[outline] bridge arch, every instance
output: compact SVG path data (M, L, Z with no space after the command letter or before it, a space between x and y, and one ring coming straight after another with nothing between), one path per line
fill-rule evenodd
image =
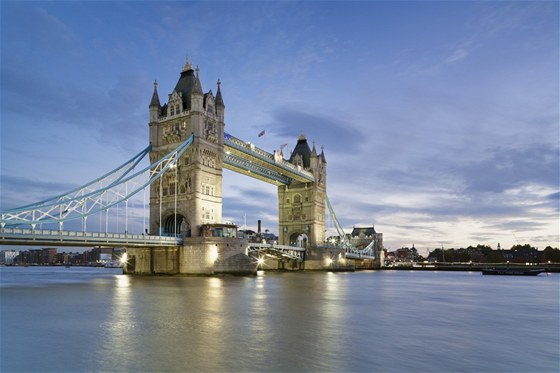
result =
M298 247L307 248L309 243L309 240L307 234L298 232L296 232L291 235L289 240L290 246L294 246Z
M183 215L179 214L172 214L167 217L164 222L163 230L164 235L174 235L187 237L191 237L191 229L190 225L187 220Z

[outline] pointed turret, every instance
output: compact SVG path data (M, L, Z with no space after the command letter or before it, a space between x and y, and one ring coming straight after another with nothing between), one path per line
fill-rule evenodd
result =
M150 122L156 122L159 117L159 115L161 111L161 106L158 94L157 89L158 84L156 79L156 81L154 81L154 90L151 101L149 106L150 116Z
M194 105L198 110L202 110L202 88L199 80L197 76L195 76L194 71L192 65L187 57L184 65L182 69L180 77L174 89L177 93L181 94L181 98L183 103L183 110L189 110L194 109L193 107L191 98L193 94L200 95L200 100L196 100L196 105Z
M155 106L159 108L161 108L161 106L157 90L157 86L158 86L157 80L155 80L154 83L154 89L151 101L149 107Z
M203 111L203 102L204 96L201 84L199 77L199 72L200 70L198 66L196 68L196 74L194 77L192 89L190 96L191 98L191 109L195 111Z
M297 144L293 151L289 160L292 164L297 164L301 162L300 166L301 164L307 170L310 166L311 151L307 142L308 141L303 133L299 136Z
M216 106L218 106L225 107L224 102L222 97L221 88L221 83L220 79L218 79L217 86L216 102Z
M192 93L201 94L203 94L203 92L201 84L199 77L199 72L200 70L198 66L196 68L196 77L194 83L193 90L192 88Z
M224 121L224 117L225 107L221 91L221 83L220 79L218 79L217 84L217 92L215 100L216 106L216 115L218 119L222 122Z
M322 146L321 149L321 153L320 155L322 162L326 164L327 162L324 154L324 150Z

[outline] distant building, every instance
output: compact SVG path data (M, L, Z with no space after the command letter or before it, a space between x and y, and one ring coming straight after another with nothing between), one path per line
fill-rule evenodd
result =
M4 264L9 265L13 264L14 260L18 256L20 252L15 250L3 250L5 251L0 251L0 264Z
M356 227L354 226L349 238L352 245L358 249L362 249L369 245L373 241L375 240L374 249L377 252L381 252L383 249L383 233L377 233L373 224L370 228L369 226L363 227Z
M57 253L57 248L44 248L42 249L33 249L19 252L19 253L13 260L13 264L30 264L47 265L56 263Z

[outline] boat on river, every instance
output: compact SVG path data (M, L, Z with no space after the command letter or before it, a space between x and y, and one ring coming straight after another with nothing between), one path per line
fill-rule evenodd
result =
M545 271L545 269L537 269L515 268L490 268L486 269L482 269L482 275L512 275L531 276L535 276Z

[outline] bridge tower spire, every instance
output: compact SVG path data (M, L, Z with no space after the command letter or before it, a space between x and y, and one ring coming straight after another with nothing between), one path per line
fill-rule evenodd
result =
M204 94L199 76L200 70L197 65L196 71L187 57L175 87L168 97L168 102L161 106L155 85L150 110L150 142L152 146L150 157L152 163L156 161L194 134L194 141L179 160L176 169L167 172L160 181L151 185L150 194L150 233L164 235L177 235L185 237L199 237L202 224L222 223L222 180L224 124L224 108L222 94L218 85L218 95L215 99L211 91Z
M293 164L300 168L311 172L315 177L315 182L293 182L289 185L282 185L278 187L279 212L279 243L283 245L295 245L307 247L315 247L325 241L325 209L326 187L326 162L323 151L318 155L313 144L313 151L309 147L305 136L302 132L289 160Z

